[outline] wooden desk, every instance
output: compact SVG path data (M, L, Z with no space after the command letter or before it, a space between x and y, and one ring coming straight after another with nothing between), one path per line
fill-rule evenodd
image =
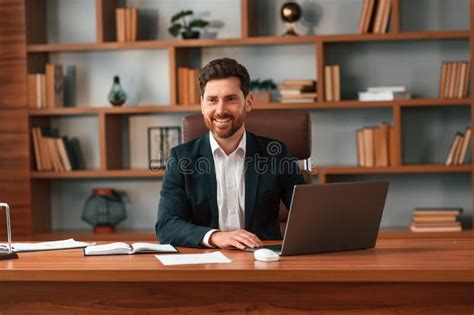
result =
M83 257L81 250L73 250L29 253L20 253L20 259L12 261L0 261L0 313L40 311L51 312L89 312L97 313L114 311L123 312L131 311L194 312L199 313L212 311L268 313L298 311L304 312L321 310L328 314L339 314L344 311L353 314L389 314L393 313L442 314L472 314L474 310L474 238L447 239L380 239L375 249L360 251L301 256L283 257L280 262L268 263L254 261L252 254L224 249L224 254L232 260L232 264L217 264L165 267L151 255ZM203 250L181 249L185 253L197 253Z

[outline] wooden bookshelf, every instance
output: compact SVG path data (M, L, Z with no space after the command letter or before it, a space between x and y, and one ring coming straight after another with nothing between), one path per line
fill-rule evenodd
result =
M35 179L76 179L99 178L160 178L164 176L164 170L149 170L145 169L141 170L137 169L123 169L121 170L82 170L63 172L45 172L35 171L31 172L31 177Z
M394 147L398 156L397 166L374 168L351 166L331 166L317 167L312 170L320 182L326 182L328 176L337 175L417 174L440 173L471 173L474 188L473 165L446 166L442 165L403 165L401 140L403 107L441 107L462 106L471 108L471 126L474 119L474 63L471 61L471 96L463 99L444 99L430 98L376 102L362 102L355 100L344 100L337 102L327 102L323 100L323 67L329 59L327 48L334 44L401 41L461 40L469 43L470 60L474 60L474 0L470 0L470 30L421 32L400 32L400 0L392 0L391 32L384 34L354 34L317 35L293 37L269 36L258 36L256 25L256 0L241 0L241 37L224 39L170 40L156 40L121 43L116 42L114 16L119 1L95 0L96 20L96 41L76 44L47 44L46 1L26 0L22 1L6 0L2 8L8 8L8 19L0 20L0 27L15 35L13 39L5 35L0 35L9 51L16 51L16 56L0 57L6 66L0 65L1 72L13 74L4 85L0 85L0 94L6 97L0 101L0 107L9 110L3 117L5 122L0 129L0 142L6 141L9 154L7 158L1 158L0 169L6 181L0 190L5 190L15 206L20 209L14 223L16 235L26 234L49 240L51 235L61 237L72 236L89 238L92 234L88 232L63 232L51 234L51 203L52 181L64 179L92 179L111 178L122 179L159 178L163 176L163 171L156 172L147 170L125 169L121 159L122 147L120 143L121 131L125 126L121 118L128 115L179 113L200 113L200 105L185 106L177 105L177 67L191 66L194 53L200 54L201 48L273 45L310 45L315 47L315 52L318 99L312 103L285 104L277 103L256 104L254 110L317 110L375 108L386 108L392 112L393 126L397 133ZM99 104L81 107L27 110L26 73L41 72L51 56L57 53L104 51L140 50L144 49L166 49L168 54L169 76L169 104L154 104L114 108L110 106L94 107ZM99 128L99 169L64 172L39 172L32 169L34 165L30 135L31 127L51 125L51 120L64 116L97 116ZM138 240L151 234L140 231L126 231L118 234L117 239Z
M290 45L301 44L345 42L389 41L428 40L469 39L470 32L466 31L444 31L440 32L416 32L377 34L354 34L332 35L319 35L292 37L270 36L265 36L242 38L216 39L173 40L161 40L139 41L131 43L104 42L94 43L72 44L40 44L28 45L27 50L30 53L71 52L90 51L116 50L133 49L147 49L190 48L236 46L277 45Z
M363 102L365 101L350 100L335 102L292 103L280 103L276 102L270 103L258 103L254 105L253 110L310 110L372 108L379 108L383 107L388 108L399 107L420 107L424 106L429 107L471 106L471 99L465 98L463 99L419 99ZM176 112L187 113L201 112L200 105L141 105L139 106L117 107L106 106L100 107L69 107L46 109L41 109L29 110L29 116L57 116L80 115L96 115L100 113L109 114L123 114L127 115L136 114L169 113Z
M336 166L332 166L316 167L312 169L312 174L317 175L344 175L387 174L413 174L436 173L470 173L472 169L471 165L455 165L451 166L441 165L402 165L404 166L381 167ZM63 172L47 172L31 171L31 177L35 179L75 179L98 178L153 178L155 177L160 178L164 176L164 170L154 170L124 169L122 170L86 170Z

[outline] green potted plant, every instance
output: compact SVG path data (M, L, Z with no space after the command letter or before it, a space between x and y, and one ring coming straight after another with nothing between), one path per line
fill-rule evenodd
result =
M271 102L271 91L277 88L277 87L273 80L269 79L260 81L261 80L257 79L255 80L251 80L250 85L252 92L253 90L255 104L256 103L267 103Z
M209 24L209 22L202 19L195 19L189 22L185 18L193 15L193 10L183 10L172 16L171 21L172 25L168 29L170 34L175 37L181 32L182 38L185 39L192 39L199 38L200 34L198 30L193 29L199 28L203 28Z

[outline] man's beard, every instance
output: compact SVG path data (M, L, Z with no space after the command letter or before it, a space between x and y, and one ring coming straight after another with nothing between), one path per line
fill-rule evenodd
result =
M208 129L212 131L214 135L220 138L228 138L234 135L242 126L245 120L245 110L241 116L235 119L235 117L229 114L218 115L214 115L209 119L205 119L205 123ZM214 119L230 119L230 121L225 129L219 128L215 125L216 123Z

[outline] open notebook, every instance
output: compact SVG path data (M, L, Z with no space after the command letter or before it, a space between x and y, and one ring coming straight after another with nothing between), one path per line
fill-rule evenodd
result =
M169 244L140 243L135 243L129 244L122 242L117 242L113 243L105 244L101 245L87 246L84 250L84 256L101 255L125 255L136 254L159 253L178 253L179 251L173 246Z

